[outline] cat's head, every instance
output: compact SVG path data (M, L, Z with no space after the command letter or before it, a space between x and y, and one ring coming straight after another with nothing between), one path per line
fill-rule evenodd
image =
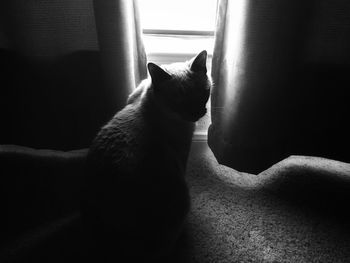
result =
M211 82L208 77L206 65L207 55L207 51L202 51L195 57L189 61L182 63L174 63L160 67L153 63L148 63L148 68L152 81L152 86L156 99L171 111L184 120L195 122L207 113L206 104L210 95Z

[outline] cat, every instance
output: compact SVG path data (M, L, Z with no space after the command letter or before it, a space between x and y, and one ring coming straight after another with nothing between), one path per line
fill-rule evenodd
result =
M126 262L149 259L155 260L164 257L170 253L181 233L185 219L190 207L190 201L188 189L184 177L188 155L196 121L206 114L206 104L210 95L211 85L206 66L207 52L204 50L191 60L185 62L159 66L153 63L148 63L149 77L141 82L137 88L129 95L126 106L113 117L100 131L91 145L87 158L88 174L86 184L86 192L83 203L83 216L95 234L99 244L103 240L106 250L114 251L116 259L125 258Z

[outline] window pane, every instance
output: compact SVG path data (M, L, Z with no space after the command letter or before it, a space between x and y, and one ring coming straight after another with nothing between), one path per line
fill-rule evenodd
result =
M141 20L143 29L182 30L212 31L214 30L215 22L216 4L217 0L139 0Z

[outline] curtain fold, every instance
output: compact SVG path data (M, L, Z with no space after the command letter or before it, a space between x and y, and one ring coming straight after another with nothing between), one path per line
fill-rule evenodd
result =
M146 67L147 59L142 40L142 34L141 30L138 6L137 0L94 0L94 7L99 46L101 54L102 66L104 70L106 85L111 93L111 98L114 102L116 111L124 107L129 94L139 83L143 79L147 76L147 71Z
M350 129L345 128L344 121L349 112L349 108L345 102L345 98L350 99L344 85L332 85L333 93L329 92L331 79L335 77L348 87L349 81L345 81L345 74L327 76L320 64L315 65L307 61L308 54L306 48L310 42L312 26L316 27L315 10L319 5L318 1L308 1L268 0L264 1L246 0L219 0L215 45L212 66L212 77L214 84L211 100L212 114L212 122L208 132L208 143L219 162L240 171L258 173L290 155L313 155L349 161L348 153L349 141L346 134ZM347 67L341 67L345 73Z

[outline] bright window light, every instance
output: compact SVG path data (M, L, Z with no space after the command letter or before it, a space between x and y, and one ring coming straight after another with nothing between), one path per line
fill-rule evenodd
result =
M216 0L143 0L139 0L141 12L141 17L144 29L176 30L187 31L213 31L215 26Z
M215 20L216 14L217 0L139 0L141 21L144 34L144 41L149 60L165 63L168 58L168 63L175 62L175 60L180 61L185 58L189 58L192 56L205 49L211 55L213 50L214 38Z
M143 31L143 37L148 59L148 60L160 65L189 60L203 50L207 50L208 54L207 65L208 73L210 76L211 68L211 62L214 43L214 35L216 14L217 0L139 0L141 23ZM208 102L208 114L197 122L197 126L195 136L199 136L199 138L206 137L208 127L210 123L210 110L209 108L210 102Z

